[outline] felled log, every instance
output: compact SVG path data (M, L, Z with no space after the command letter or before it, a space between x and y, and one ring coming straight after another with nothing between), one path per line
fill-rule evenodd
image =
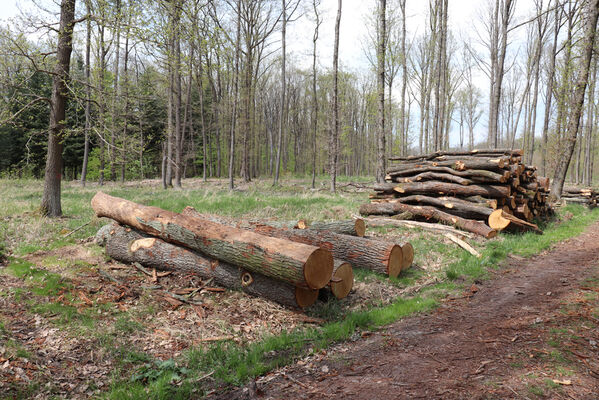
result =
M419 155L400 157L389 157L389 160L394 161L428 160L432 160L444 156L462 156L485 157L510 156L522 156L522 149L473 149L475 150L461 151L439 151L425 155Z
M239 229L195 217L186 216L155 207L143 206L127 200L114 197L98 192L91 201L92 206L98 217L107 217L172 243L180 245L199 251L212 258L245 268L294 285L312 289L319 289L328 284L332 275L333 265L333 257L327 249L260 235L250 231Z
M315 230L320 231L328 231L336 233L361 237L365 236L365 225L363 220L359 218L354 219L335 221L325 222L327 221L313 221L307 225L307 229Z
M504 168L508 165L509 161L505 158L501 157L496 159L491 159L470 157L454 160L431 161L413 162L406 162L389 168L387 173L391 174L412 169L427 167L448 167L459 171L463 171L468 169L475 170L488 170L502 173Z
M473 220L466 219L446 213L430 206L414 206L401 203L382 203L380 204L363 204L360 208L360 215L395 215L401 213L407 213L428 220L433 220L457 227L464 230L477 234L486 238L491 238L496 236L497 232L482 222Z
M289 307L297 307L304 308L313 304L318 296L318 290L300 288L255 272L251 272L231 264L206 257L195 251L169 243L136 230L113 223L98 232L99 239L104 242L107 255L118 261L131 264L137 262L144 266L159 270L176 271L196 274L205 279L213 279L215 283L223 287L236 290L241 290L251 295L268 299Z
M499 231L504 230L508 230L524 232L532 231L539 234L542 234L542 232L537 225L521 219L502 210L496 210L488 217L488 223L490 227Z
M443 209L447 212L453 215L457 215L469 219L487 219L493 210L492 208L480 206L467 201L456 198L448 197L432 197L420 195L413 195L411 196L402 197L398 199L401 203L421 205L432 205Z
M456 175L444 173L440 173L428 171L418 174L414 176L406 177L401 177L394 180L397 182L415 182L436 180L449 182L458 184L463 185L468 185L474 183L474 181L466 178L461 177Z
M480 182L503 183L507 182L510 177L510 171L503 171L499 173L487 170L481 170L471 169L460 171L448 167L430 166L427 165L416 168L406 169L394 172L391 168L387 174L387 180L395 180L399 177L405 177L419 174L427 172L445 173Z
M335 258L350 262L353 266L368 269L395 277L401 272L403 256L401 247L394 244L366 238L340 234L328 231L319 231L308 229L303 230L275 228L267 225L254 224L248 227L251 231L268 237L290 240L290 241L315 246L326 249L332 253ZM181 213L186 216L198 215L196 210L191 207L186 207ZM244 222L240 222L245 226Z
M341 299L347 297L351 290L353 286L354 280L353 269L350 263L340 260L335 260L334 268L332 278L327 286L336 298Z
M509 196L511 192L510 187L506 185L470 185L466 186L443 182L429 181L430 182L407 183L401 183L396 185L392 190L403 195L412 194L421 194L428 195L432 194L447 195L472 196L479 195L492 198L500 198Z
M450 226L436 223L397 219L393 217L369 217L364 219L368 225L377 227L390 226L406 227L408 228L421 229L437 233L444 233L448 232L460 235L469 238L474 238L473 234L456 229Z

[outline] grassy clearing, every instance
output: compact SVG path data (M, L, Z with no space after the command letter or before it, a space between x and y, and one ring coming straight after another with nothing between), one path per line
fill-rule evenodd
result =
M160 360L129 344L128 337L146 329L144 318L156 312L151 301L134 311L118 311L112 303L96 304L82 310L81 303L70 291L75 283L63 274L63 270L93 270L93 265L75 260L64 261L52 256L43 257L36 265L22 259L26 256L77 244L94 234L104 221L94 217L89 202L99 188L93 184L84 189L75 184L66 184L63 191L63 208L66 218L51 220L39 217L36 212L41 197L42 183L35 181L0 181L0 191L10 195L0 197L0 228L10 260L5 272L23 281L24 287L15 289L5 294L26 301L28 312L48 318L69 335L91 335L99 347L117 362L108 389L102 389L104 397L112 399L158 399L199 397L208 390L242 384L255 377L307 355L316 353L334 343L358 338L360 333L391 323L407 315L432 309L446 295L460 290L469 283L489 276L489 270L496 268L510 253L527 257L546 249L553 243L577 234L599 217L599 210L590 212L580 207L570 206L559 212L572 216L569 220L546 225L544 235L500 235L499 239L474 245L484 255L478 259L458 248L426 232L410 233L418 267L395 279L388 279L367 271L355 270L356 282L376 281L404 289L431 275L440 282L425 287L416 295L396 299L387 305L374 304L363 310L351 310L343 302L330 301L308 311L310 315L329 321L318 327L301 326L275 335L265 335L258 341L237 343L230 341L194 347L174 359ZM201 211L238 217L289 220L304 218L310 220L347 218L356 213L359 205L367 201L367 194L344 192L332 196L326 189L328 181L319 177L317 192L309 190L309 180L286 181L282 186L272 188L270 180L257 181L234 192L227 190L225 181L212 182L207 185L197 181L184 183L186 189L163 191L155 182L150 184L108 185L102 188L106 193L177 212L190 205ZM375 229L377 236L395 237L406 234L407 229ZM64 235L89 222L89 224L69 237ZM0 318L0 337L7 330ZM92 253L102 254L101 248L91 247ZM59 265L60 274L47 269ZM561 355L556 348L556 363ZM433 263L438 269L429 268Z

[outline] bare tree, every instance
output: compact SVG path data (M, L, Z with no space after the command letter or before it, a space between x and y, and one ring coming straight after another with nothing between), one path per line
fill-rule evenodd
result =
M386 0L378 0L377 38L377 72L378 112L377 121L378 125L377 134L377 167L375 176L378 183L384 182L385 174L386 149L385 148L386 141L385 132L385 109L384 105L385 89L385 66L386 36L387 32L386 27Z
M312 188L315 189L316 165L316 160L317 148L316 144L317 138L318 114L318 105L317 82L316 59L317 58L316 45L319 34L319 28L322 21L320 18L318 10L319 0L313 0L312 4L315 16L315 25L313 38L312 81Z
M339 119L338 88L338 66L339 36L342 7L342 0L338 0L338 7L335 26L334 51L333 56L333 127L331 131L329 142L330 165L331 185L330 189L334 194L336 191L336 181L337 169L338 147Z
M585 30L581 46L582 56L579 60L579 64L578 68L579 74L575 86L565 141L562 152L558 160L551 188L552 197L560 199L566 175L577 140L577 136L584 103L585 93L588 81L591 61L593 54L596 32L597 22L599 15L599 0L587 0L586 10L584 14L586 18Z

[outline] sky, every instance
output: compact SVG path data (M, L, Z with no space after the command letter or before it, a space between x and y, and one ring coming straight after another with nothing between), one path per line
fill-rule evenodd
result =
M369 71L370 66L364 50L367 45L368 29L368 18L372 16L376 0L343 0L340 30L340 67L347 71L364 73ZM298 11L299 17L288 25L287 44L289 61L303 68L309 68L311 64L312 41L314 26L311 0L302 0L302 5ZM480 21L489 0L449 0L449 28L458 41L467 40L476 40L475 26L480 26ZM321 0L319 10L322 20L317 44L318 64L321 69L327 69L332 67L335 19L337 11L338 0ZM406 0L407 15L406 22L409 40L422 33L427 22L427 11L430 1L422 0ZM17 16L20 9L32 9L33 0L0 0L2 4L0 19L7 19ZM523 21L533 8L534 0L516 0L515 22ZM484 102L488 97L488 81L484 74L480 72L475 75L475 84L482 90ZM521 28L512 35L512 48L524 39L525 29ZM486 133L486 115L483 115L476 129L480 138ZM41 0L42 3L49 4L48 8L59 10L59 0ZM450 141L452 145L458 143L457 127L453 126ZM387 0L388 10L397 7L397 0ZM542 115L542 110L536 114ZM277 31L274 35L281 35Z

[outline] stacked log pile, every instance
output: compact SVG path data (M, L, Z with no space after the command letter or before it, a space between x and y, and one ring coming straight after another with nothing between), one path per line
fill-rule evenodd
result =
M410 266L413 259L413 249L409 243L397 244L364 238L365 225L362 219L308 224L303 220L291 222L271 222L241 221L200 213L188 206L181 214L145 206L98 192L92 200L92 207L98 217L107 217L115 221L99 230L96 240L105 246L107 254L116 260L155 269L191 272L227 288L238 289L252 295L264 297L286 306L304 308L317 301L319 290L328 290L337 298L347 297L353 285L353 267L366 268L395 277L404 269Z
M584 205L590 208L593 208L597 206L598 194L593 188L589 187L565 186L563 187L561 199L562 203L567 204L579 204Z
M522 164L522 150L490 149L458 152L447 152L441 151L426 155L389 158L397 163L387 170L386 183L374 186L375 193L370 195L371 201L360 208L361 215L392 215L398 218L431 220L454 226L488 238L494 237L499 230L529 231L542 232L532 222L533 218L544 218L552 212L548 203L549 179L537 176L536 167Z

